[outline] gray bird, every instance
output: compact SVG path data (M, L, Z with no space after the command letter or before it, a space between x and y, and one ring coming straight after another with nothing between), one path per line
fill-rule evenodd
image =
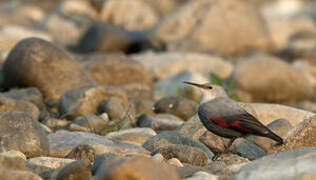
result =
M225 138L229 138L230 140L224 151L224 152L216 154L213 158L215 161L222 153L226 153L236 138L243 137L250 135L254 135L266 137L272 139L282 145L284 140L274 133L265 126L256 118L250 114L244 109L236 102L228 97L225 91L222 87L209 83L203 84L199 84L191 82L184 81L184 83L195 86L200 88L203 94L200 105L198 111L198 115L202 123L208 130L217 135Z

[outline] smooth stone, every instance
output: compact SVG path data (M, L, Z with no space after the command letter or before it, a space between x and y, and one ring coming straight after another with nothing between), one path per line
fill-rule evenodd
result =
M1 142L0 151L5 152L11 150L16 150L22 152L25 156L30 157L34 157L43 155L47 155L49 152L49 145L48 141L47 136L43 129L38 121L32 118L32 116L27 113L23 112L17 112L11 111L13 112L5 112L0 114L0 130Z
M19 170L13 170L0 167L0 179L9 180L22 180L20 179L27 180L44 180L39 176L29 171Z
M301 174L313 174L316 170L315 161L316 163L316 148L311 147L307 148L296 149L289 151L266 156L249 163L241 168L238 172L234 175L233 180L238 180L259 179L257 180L269 179L273 180L290 178L297 176Z
M198 141L187 137L181 134L174 131L163 131L157 135L152 137L146 141L143 145L143 147L151 152L157 151L161 147L173 144L177 145L178 144L182 145L186 145L198 148L205 152L210 160L214 155L206 146Z
M150 138L156 135L157 134L153 129L149 128L129 128L131 129L127 129L113 132L107 134L106 136L116 142L127 143L133 144L141 146L143 144Z
M94 175L98 172L96 171L101 171L109 166L109 164L110 164L118 160L120 158L116 155L111 153L104 153L106 154L102 154L96 157L95 161L93 163L92 168L92 172Z
M199 171L195 173L194 172L193 176L186 178L182 179L185 180L217 180L219 179L218 176L211 174L208 173L203 171Z
M20 158L26 160L27 158L26 157L22 152L14 150L11 150L6 152L0 153L0 156L13 157Z
M119 155L130 153L148 154L147 150L139 146L123 143L116 143L106 137L93 134L89 133L79 132L66 132L64 133L54 133L48 135L48 141L50 145L50 156L55 157L65 157L72 149L81 144L86 144L92 146L96 151L96 155L107 153L113 153Z
M91 115L85 115L77 117L72 123L80 126L83 127L87 128L89 130L86 132L92 132L96 133L101 134L103 130L107 127L108 123L109 122L100 117L99 116L90 114Z
M183 167L183 165L179 159L175 158L172 158L168 160L167 161L168 164L180 167Z
M231 149L232 152L237 154L250 160L254 160L264 156L266 155L266 153L263 149L251 142L245 139L243 139L239 138L234 141L230 149Z
M72 179L81 180L85 180L90 178L91 176L92 178L91 166L90 161L86 160L79 160L70 163L61 168L58 173L56 177L57 180Z
M171 114L158 114L151 117L148 116L144 114L140 116L137 121L137 125L141 127L148 127L153 129L156 131L170 130L174 130L184 123L183 122L180 118Z
M101 171L96 174L96 180L107 179L112 180L116 180L131 179L131 177L135 179L146 179L159 180L163 179L170 180L176 180L180 179L176 171L172 167L167 164L163 162L159 162L149 157L141 156L133 156L129 158L125 158L110 164Z
M179 117L180 118L185 121L192 117L193 115L197 113L198 107L198 103L192 100L179 96L173 96L169 97L165 97L156 102L153 108L156 114L157 113L163 113L172 114Z
M93 83L80 68L78 62L73 59L64 49L56 46L50 42L37 38L27 38L22 40L11 50L4 63L3 68L4 83L5 87L28 86L37 87L42 92L45 99L58 99L62 94L71 89L85 86L93 84ZM28 71L24 71L24 69L28 69Z
M207 165L210 161L210 160L205 152L198 148L186 145L174 144L170 144L172 145L167 145L163 146L153 153L154 154L159 153L163 155L165 159L169 160L173 158L175 158L179 160L181 162L186 163L197 166L203 166Z

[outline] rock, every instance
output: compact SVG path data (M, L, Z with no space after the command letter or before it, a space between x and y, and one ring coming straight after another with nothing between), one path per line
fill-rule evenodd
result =
M116 142L127 143L138 145L140 145L140 146L146 142L149 138L154 136L158 134L152 129L150 128L130 128L132 129L128 129L112 132L107 134L106 136Z
M208 82L207 78L198 73L192 73L187 71L183 71L175 75L159 81L155 84L154 96L156 100L166 96L182 96L197 100L201 98L201 91L196 88L189 87L183 83L183 81L202 82Z
M95 174L100 170L101 171L104 169L102 168L107 168L109 165L110 164L118 160L120 158L118 157L114 154L110 153L106 153L101 155L100 155L96 157L96 159L93 163L92 169L92 173Z
M83 15L79 18L75 18L74 16L70 17L66 17L60 13L56 13L52 12L47 16L44 22L44 26L47 30L53 37L55 42L61 45L66 46L77 43L78 40L80 36L84 31L87 27L90 22L82 22L83 20Z
M131 57L139 62L145 66L149 71L153 72L154 78L159 80L164 79L177 74L183 71L188 71L194 73L199 73L207 77L209 76L209 73L214 73L222 79L228 78L231 74L233 70L233 66L232 64L217 56L191 52L167 52L159 53L148 52L144 53L138 54L131 56Z
M190 1L177 10L161 19L159 23L155 27L152 32L152 36L156 36L168 43L179 43L180 45L188 41L189 47L183 50L195 48L199 45L198 51L208 51L212 50L222 54L229 54L231 55L244 52L250 49L270 50L272 48L272 44L267 27L262 17L255 7L250 4L250 3L239 0L219 1L204 0L200 1ZM249 29L249 22L253 26ZM197 15L196 12L200 12Z
M155 10L148 4L144 1L140 0L128 1L130 0L109 0L104 2L101 13L100 14L102 20L112 23L130 30L141 30L151 28L158 20L159 16Z
M96 175L96 179L101 180L101 179L116 180L120 180L127 179L125 180L140 179L146 179L159 180L163 179L170 180L176 180L180 179L176 171L170 166L163 162L159 162L148 157L140 156L134 156L129 158L128 158L112 163L106 168L102 171L99 171Z
M180 160L176 158L172 158L167 161L168 164L180 167L183 167L183 164L179 161Z
M79 161L75 161L64 166L58 173L56 177L57 180L72 179L80 180L84 180L88 179L92 176L91 167L90 161L86 160L77 160Z
M11 180L21 180L19 179L28 180L44 180L41 177L31 172L27 171L16 170L12 170L6 169L1 167L0 170L0 179Z
M121 86L125 89L133 89L131 86L134 84L144 85L144 91L146 88L151 92L151 90L153 85L151 75L143 66L143 65L123 55L117 54L113 54L111 55L96 55L90 56L85 58L85 60L82 64L83 67L91 77L93 79L100 85L113 86ZM134 90L136 91L140 87L135 86ZM146 98L150 98L152 93L149 92L149 97L143 97ZM140 93L138 97L142 97ZM136 99L137 96L132 97Z
M120 155L129 153L133 153L148 154L148 152L142 147L130 144L119 143L115 143L108 138L100 136L93 134L81 132L67 132L63 133L53 133L48 135L48 139L50 146L50 156L55 157L65 157L72 149L81 144L86 144L92 146L96 151L96 156L104 153L114 153Z
M26 164L25 160L18 157L12 157L4 156L0 156L0 160L1 168L4 168L14 170L25 170L26 168Z
M207 165L210 161L210 160L205 152L199 148L186 145L174 144L169 145L163 146L153 153L159 153L163 155L165 159L170 160L168 159L176 158L182 162L198 166L203 166Z
M292 103L311 98L313 91L311 84L307 80L302 73L297 70L288 64L277 58L265 55L256 55L258 56L250 57L240 61L237 65L233 74L233 80L236 84L236 88L247 92L251 94L253 101L278 102L287 103ZM253 74L256 74L256 77L254 78Z
M185 122L180 126L177 128L177 132L186 136L193 139L198 140L199 140L202 135L207 131L208 131L201 122L197 114L193 116L190 119Z
M267 156L264 157L249 163L241 168L233 177L234 180L256 179L260 180L267 179L284 179L294 177L303 174L310 174L315 172L316 168L315 164L316 154L316 148L302 148L300 149L296 149L291 151L285 152L280 153Z
M316 113L316 103L312 101L302 101L304 102L300 102L297 106L297 108L302 109L306 111L308 111Z
M73 118L84 115L91 114L95 114L97 113L97 109L100 103L105 99L107 99L112 96L115 96L120 98L124 104L124 106L128 106L128 101L125 93L122 89L118 88L111 87L93 86L91 87L87 87L76 89L71 90L62 95L59 101L59 112L60 114L66 116L64 115L70 116Z
M188 164L182 164L185 166L181 167L174 166L177 171L179 175L182 179L185 178L191 177L192 176L197 172L202 171L210 173L212 173L206 166L204 167L199 166L195 166Z
M281 146L270 149L271 153L275 152L286 151L299 148L306 147L316 147L316 137L315 133L316 125L316 116L312 116L314 117L307 118L299 124L292 128L290 132L288 132L285 138L285 144Z
M76 147L68 154L67 154L65 158L80 160L87 160L91 162L91 163L94 162L94 161L96 157L95 153L95 149L89 145L88 145L81 144Z
M79 0L70 0L66 1L61 1L59 5L58 6L58 10L56 10L65 16L77 16L75 15L87 16L91 18L93 18L96 14L95 10L90 6L89 1Z
M167 14L181 5L188 0L162 0L158 2L159 1L151 0L145 0L145 2L146 2L152 7L162 16L167 15Z
M183 121L179 118L176 116L169 114L158 114L152 117L150 117L144 114L140 116L137 121L137 125L141 127L148 127L154 129L155 131L170 130L174 130L182 124L183 124Z
M19 151L11 150L6 152L0 153L0 157L3 156L16 158L20 158L24 160L26 160L26 156L21 152Z
M293 67L301 71L305 76L305 77L310 83L313 87L314 89L316 86L316 65L314 65L306 60L298 60L293 63Z
M266 125L271 122L277 119L284 119L288 120L290 124L294 126L298 124L304 120L304 119L313 117L316 114L311 112L295 108L279 104L261 103L247 103L255 113L257 118L258 119L264 124ZM252 114L254 113L248 112Z
M132 102L134 105L136 109L136 114L145 114L151 116L155 114L153 110L154 101L150 100L136 100Z
M28 38L21 41L11 50L4 63L3 68L4 83L5 87L24 86L33 86L38 87L46 99L49 98L55 99L59 98L62 94L68 90L92 84L92 83L80 68L76 61L62 49L44 40L36 38ZM29 71L24 71L26 69Z
M30 115L31 115L34 120L38 120L40 115L39 109L33 104L29 102L22 100L16 100L11 98L3 97L5 96L0 96L0 104L1 104L0 108L0 112L3 113L3 112L18 111L27 113Z
M35 158L31 158L27 160L27 166L28 170L32 171L32 172L37 174L46 179L51 176L52 172L57 169L62 167L63 166L72 162L76 160L60 158L46 157L37 157Z
M209 131L205 131L205 133L201 136L200 136L199 140L204 144L213 152L223 152L227 146L229 142L229 139L218 136L213 133Z
M151 138L143 144L143 147L152 152L156 151L161 147L173 144L177 144L190 146L198 148L205 152L209 158L210 159L212 158L214 154L203 144L198 141L195 140L187 137L179 133L170 131L164 131L155 136Z
M91 115L85 115L77 117L73 122L73 123L83 127L85 127L89 129L88 133L89 132L94 132L100 134L102 134L102 132L107 126L108 121L107 121L100 117L95 115Z
M116 52L135 53L152 47L153 46L148 39L146 35L142 32L133 32L127 31L117 26L108 23L100 22L95 22L86 31L79 40L74 50L79 53L95 53Z
M163 162L165 160L162 154L158 153L155 154L151 157L155 160L160 161L158 162ZM170 163L169 162L169 164L170 164Z
M12 150L18 150L24 154L28 157L32 157L36 156L47 155L49 150L49 146L47 136L43 130L39 122L31 117L28 113L20 112L5 112L0 114L0 129L1 143L0 148L1 152Z
M49 34L30 28L25 27L20 25L13 25L11 21L9 24L4 24L6 25L1 26L0 35L0 41L2 42L0 46L1 50L8 52L14 47L14 45L20 41L25 38L35 37L47 40L49 41L53 39L52 38ZM7 18L9 17L8 15Z
M264 156L266 155L265 151L258 146L251 142L245 139L241 139L239 138L234 141L230 149L231 149L232 152L237 154L250 160L254 160Z
M40 111L40 117L45 117L46 113L46 107L45 107L43 98L42 93L38 90L40 89L33 87L29 87L31 88L27 88L19 89L17 90L13 89L7 92L4 92L2 95L6 97L18 100L21 100L30 102L37 106L37 107Z
M280 137L284 139L284 138L287 134L293 127L287 120L283 119L277 119L268 124L267 127ZM276 143L276 142L268 138L257 136L248 136L247 139L248 140L262 148L265 152L268 152Z
M194 174L193 176L188 178L184 178L184 180L217 180L219 179L218 176L204 172L205 171L199 171L195 173Z
M166 97L161 99L155 103L154 107L154 111L157 113L167 113L175 115L186 121L187 120L197 113L198 107L199 106L198 103L192 100L183 97L177 96L173 96L175 97Z
M114 120L115 119L120 120L124 118L126 113L125 112L125 108L123 105L122 99L118 98L119 97L111 96L113 97L109 97L108 99L101 102L98 107L98 112L99 114L103 113L107 113L110 119Z

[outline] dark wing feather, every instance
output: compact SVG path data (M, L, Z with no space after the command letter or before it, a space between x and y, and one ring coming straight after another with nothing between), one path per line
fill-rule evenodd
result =
M222 117L225 119L229 126L230 127L227 127L245 134L249 133L253 134L264 135L269 133L269 130L259 121L253 116L247 112L245 110L245 112L238 114L232 115L234 116L230 116Z

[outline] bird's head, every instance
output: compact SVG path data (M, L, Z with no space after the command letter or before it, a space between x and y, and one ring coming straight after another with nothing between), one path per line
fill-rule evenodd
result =
M186 84L187 84L200 88L201 92L202 92L202 96L201 103L203 103L209 101L218 97L228 97L228 96L223 88L223 87L210 83L207 83L201 84L185 81L182 82Z

